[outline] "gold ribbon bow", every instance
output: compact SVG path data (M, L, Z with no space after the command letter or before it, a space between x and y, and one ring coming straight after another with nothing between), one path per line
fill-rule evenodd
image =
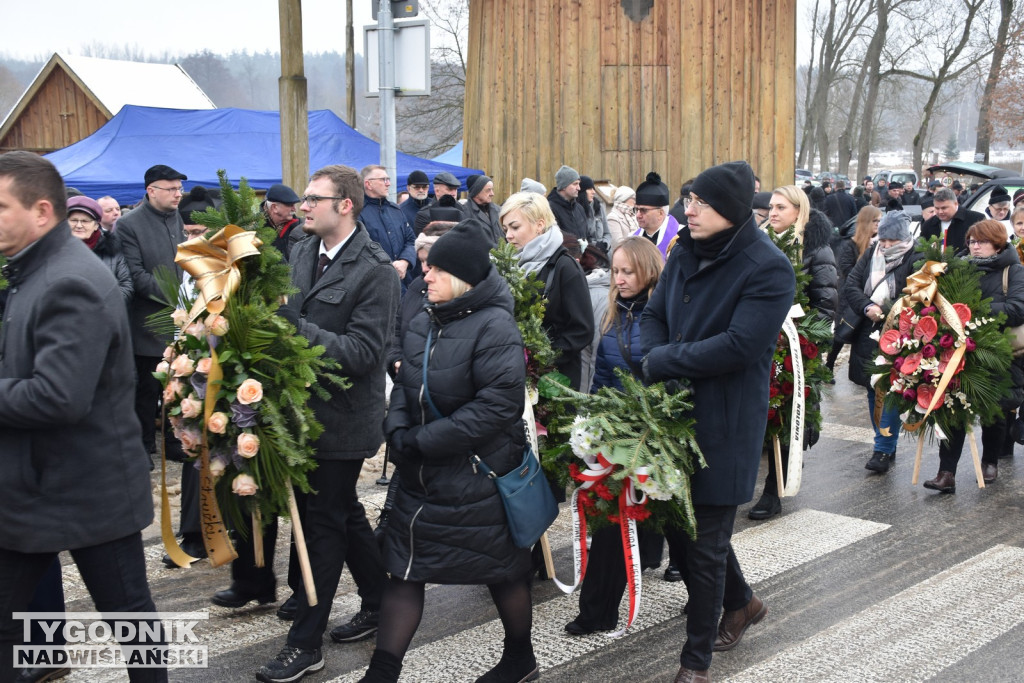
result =
M199 294L189 314L192 321L205 311L215 314L221 313L230 297L237 289L242 279L236 261L249 256L258 255L262 243L254 231L247 231L236 225L228 225L209 239L201 236L187 241L178 246L175 262L193 277Z
M937 278L945 272L948 264L941 262L927 261L921 269L907 278L907 284L904 289L903 306L909 306L916 302L921 302L926 306L930 305L938 293L938 283Z

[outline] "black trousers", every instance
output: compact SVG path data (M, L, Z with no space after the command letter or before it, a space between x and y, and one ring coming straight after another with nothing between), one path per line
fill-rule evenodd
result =
M778 495L778 476L773 449L768 449L768 470L765 481L764 491L773 495ZM788 445L782 445L780 449L782 469L784 475L788 473L788 465L790 449Z
M99 612L156 612L147 581L141 533L135 533L120 539L70 551L82 577ZM22 622L13 618L13 612L25 612L43 575L58 556L56 552L36 553L24 553L0 548L0 683L7 683L14 680L13 647L22 640ZM129 668L128 673L131 681L167 681L167 669Z
M192 462L182 462L179 531L179 535L201 535L201 529L199 507L199 473Z
M347 563L357 584L362 603L361 609L378 611L387 578L378 546L363 506L358 500L356 487L363 460L346 461L320 460L309 476L311 487L319 493L296 496L304 531L318 602L317 606L310 607L297 565L290 562L289 583L299 604L297 614L288 635L287 645L308 649L320 648L343 567ZM235 582L263 581L267 583L247 583L256 590L273 585L272 553L277 527L276 519L265 531L266 567L259 569L253 567L251 543L238 542L239 559L231 566Z
M1007 411L1002 414L1000 419L989 425L982 426L981 431L982 454L981 459L982 463L987 464L997 463L998 458L1008 452L1012 452L1012 447L1008 450L1006 446L1009 430L1015 411ZM952 430L945 440L939 442L940 470L956 473L958 465L966 439L966 430Z
M731 544L731 539L737 506L720 506L694 505L698 532L696 542L682 534L680 551L681 561L680 567L689 595L689 604L686 627L687 637L680 656L681 666L695 670L704 670L710 667L715 639L722 610L731 611L743 608L752 599L752 592L743 575Z
M147 455L156 451L156 418L158 405L162 394L162 388L160 382L152 374L163 358L156 356L144 356L134 355L137 378L135 397L135 411L142 427L142 441Z

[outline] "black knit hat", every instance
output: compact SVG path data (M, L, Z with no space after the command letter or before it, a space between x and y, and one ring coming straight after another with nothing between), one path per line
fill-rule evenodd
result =
M594 189L595 187L594 180L590 177L586 175L580 175L580 189L583 190Z
M1005 202L1010 202L1011 198L1006 188L1000 185L996 185L992 190L989 200L989 204L995 204Z
M193 187L185 197L183 197L179 205L178 209L183 221L186 225L192 225L196 222L190 217L193 211L203 212L209 207L214 207L215 203L205 187L198 185Z
M407 187L410 185L429 185L429 179L425 172L420 170L414 170L407 176Z
M492 179L485 175L470 175L467 179L467 184L468 196L472 198L478 195L488 183L492 182Z
M477 285L486 278L492 266L489 256L491 245L487 236L489 228L479 220L471 218L461 221L447 233L440 237L430 250L427 259L429 265L438 267L472 286Z
M709 205L724 218L735 226L743 225L751 216L752 212L751 208L754 194L754 173L747 161L734 161L711 167L699 174L692 184L691 192Z
M635 202L637 206L644 206L663 207L670 203L668 186L661 182L660 175L652 171L647 174L646 180L637 187Z

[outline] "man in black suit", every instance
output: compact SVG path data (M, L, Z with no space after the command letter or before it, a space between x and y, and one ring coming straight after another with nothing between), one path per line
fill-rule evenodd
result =
M933 205L936 214L922 224L920 233L921 237L926 239L936 236L940 236L944 247L952 247L958 251L962 250L965 246L965 238L967 230L974 224L986 218L983 214L960 207L956 195L952 189L944 188L934 192Z

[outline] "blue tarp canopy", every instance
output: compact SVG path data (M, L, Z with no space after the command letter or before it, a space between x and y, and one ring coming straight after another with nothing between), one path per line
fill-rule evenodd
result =
M463 154L463 141L460 140L456 145L447 151L437 156L432 158L432 161L448 164L461 165Z
M188 176L186 189L198 184L210 187L218 186L217 169L224 169L235 186L243 176L254 189L265 189L281 180L280 113L231 108L208 110L183 110L133 106L125 106L106 124L90 136L68 147L46 155L62 174L66 183L93 198L110 195L123 204L134 204L145 195L144 172L154 164L166 164ZM329 110L317 110L308 113L310 162L311 171L330 164L344 164L358 169L380 161L380 144L354 130ZM408 173L421 169L431 178L442 170L452 173L465 184L467 177L480 171L423 159L398 152L395 188L405 189ZM296 187L296 192L301 194L305 187Z

